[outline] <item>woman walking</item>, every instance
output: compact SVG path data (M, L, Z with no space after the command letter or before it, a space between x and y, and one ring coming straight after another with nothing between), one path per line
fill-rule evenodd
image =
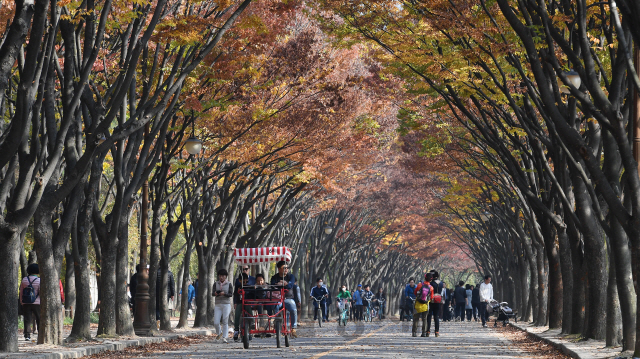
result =
M227 343L228 329L229 331L228 321L231 310L231 298L233 294L233 285L227 280L228 274L227 269L220 269L218 272L218 281L215 282L213 290L213 296L215 296L214 325L217 335L216 339L218 340L222 339L223 343ZM220 324L222 320L222 331Z
M472 296L473 286L467 283L466 288L466 293L467 295L465 308L467 319L470 323L471 320L473 308L472 303Z
M31 336L32 318L35 322L34 329L35 327L39 333L40 299L39 293L40 289L40 278L38 277L39 269L38 264L32 263L27 268L27 276L22 279L19 293L23 309L24 319L24 324L23 322L25 340L30 340Z
M421 337L428 337L429 333L426 328L426 319L429 308L429 303L433 297L433 289L430 283L432 279L432 273L426 273L424 282L419 283L414 291L416 296L415 309L413 316L412 336L417 337L417 326L420 319L422 320L422 333Z

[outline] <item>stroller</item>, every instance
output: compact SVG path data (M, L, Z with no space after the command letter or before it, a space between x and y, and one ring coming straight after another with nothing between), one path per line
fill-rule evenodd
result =
M494 322L494 327L497 327L497 321L502 321L504 327L508 323L511 318L513 318L514 322L517 323L516 311L514 311L509 307L507 302L499 302L495 300L491 300L487 305L487 310L491 313L497 313L496 318Z

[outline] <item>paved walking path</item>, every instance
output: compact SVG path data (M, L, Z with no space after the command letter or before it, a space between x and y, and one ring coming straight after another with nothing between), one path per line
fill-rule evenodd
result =
M291 347L285 349L284 342L281 349L276 348L275 338L253 339L250 343L250 349L244 350L241 342L231 342L227 344L213 340L187 347L180 350L158 355L158 358L240 358L309 358L313 359L348 358L481 358L501 359L530 357L511 346L510 342L492 328L481 328L479 323L444 323L441 327L441 336L437 338L433 336L426 338L411 336L411 324L385 320L381 322L377 321L360 325L349 323L346 329L338 327L336 322L326 323L321 329L310 323L298 330L299 338L291 340Z
M518 322L519 323L512 323L513 326L530 333L535 337L545 341L555 346L568 355L574 358L585 359L596 359L613 358L621 356L626 358L632 356L632 353L621 353L621 347L606 347L606 342L602 340L596 340L590 339L585 341L583 340L578 341L569 336L561 334L561 329L553 329L549 330L549 327L536 327L530 324Z

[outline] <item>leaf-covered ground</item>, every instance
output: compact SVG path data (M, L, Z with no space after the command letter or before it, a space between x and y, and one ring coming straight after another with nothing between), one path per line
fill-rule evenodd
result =
M566 355L553 346L548 344L545 342L537 339L530 334L522 331L511 326L504 327L498 326L497 331L503 334L508 339L518 348L524 352L530 353L534 357L540 359L571 359L571 357Z

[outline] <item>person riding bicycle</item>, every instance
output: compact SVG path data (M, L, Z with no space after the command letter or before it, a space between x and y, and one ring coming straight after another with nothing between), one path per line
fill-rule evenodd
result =
M316 283L318 284L312 288L311 293L311 297L317 299L313 301L314 309L314 320L317 320L318 310L321 304L322 310L321 314L325 322L326 320L327 322L326 311L327 300L329 293L327 289L324 285L323 287L323 282L322 278L317 278Z
M345 303L349 303L349 301L351 298L351 293L347 290L346 285L342 285L338 294L336 297L338 299L336 305L339 311L340 309L341 311L341 307L343 300L347 299Z
M386 304L386 295L382 287L380 287L374 298L374 306L378 309L379 313L382 313L382 318L384 318L384 311Z

